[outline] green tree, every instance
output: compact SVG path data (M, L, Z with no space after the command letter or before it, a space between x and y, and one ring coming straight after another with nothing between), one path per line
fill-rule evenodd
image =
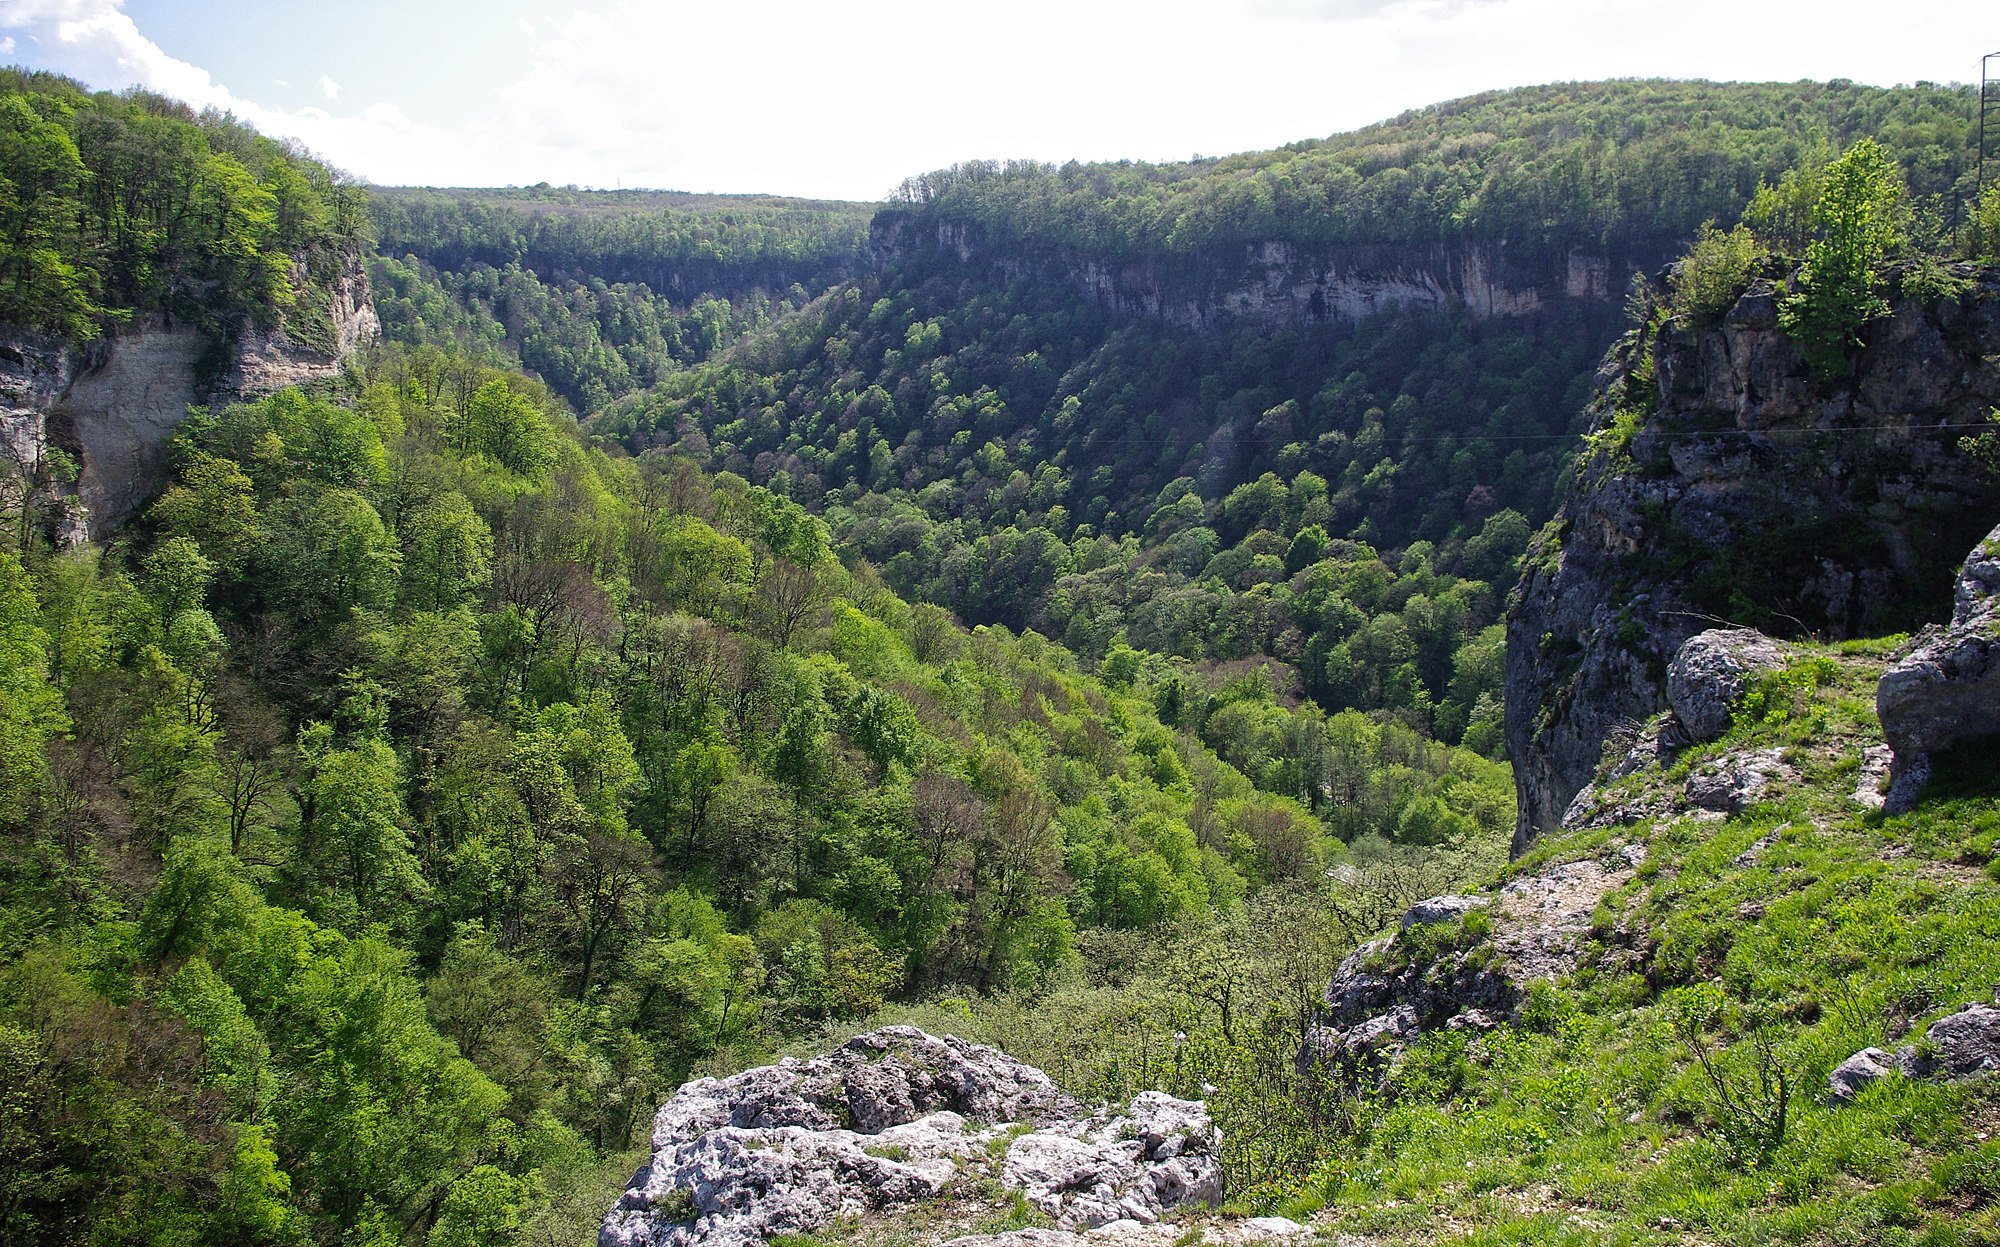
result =
M0 551L0 826L19 825L42 793L47 742L70 727L60 693L49 681L48 636L41 626L40 610L30 581L17 555Z
M1827 168L1810 220L1812 237L1791 291L1780 300L1780 327L1798 339L1812 366L1829 375L1846 370L1852 350L1860 345L1859 331L1868 321L1887 313L1879 266L1900 244L1904 217L1904 184L1895 159L1876 141L1864 137Z

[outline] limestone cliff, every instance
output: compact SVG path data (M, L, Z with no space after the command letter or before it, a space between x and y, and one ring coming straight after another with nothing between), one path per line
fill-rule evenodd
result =
M976 226L885 209L872 224L871 243L879 263L940 258L992 267L1008 280L1028 276L1067 282L1116 313L1154 317L1192 331L1242 319L1278 329L1356 320L1381 311L1462 308L1476 319L1532 315L1574 301L1612 309L1630 270L1658 263L1657 255L1614 255L1577 250L1552 259L1520 260L1498 244L1364 245L1314 249L1283 241L1267 241L1220 255L1189 256L1182 260L1121 261L1087 253L1038 253L987 240Z
M1607 745L1665 707L1667 667L1684 640L1713 626L1749 625L1776 636L1835 639L1908 630L1951 616L1954 571L1968 548L2000 518L2000 475L1962 444L2000 403L2000 270L1959 267L1966 291L1954 298L1892 300L1892 313L1868 326L1851 376L1829 381L1809 371L1795 343L1778 330L1774 283L1754 281L1717 325L1699 331L1666 326L1648 340L1630 334L1605 360L1591 411L1592 438L1559 515L1531 548L1508 623L1507 733L1520 801L1515 851L1555 825L1598 767Z
M111 337L81 345L0 325L0 458L9 461L6 506L11 511L26 501L37 509L55 538L66 543L104 536L141 507L162 486L167 445L192 405L230 402L337 376L344 360L379 334L363 267L355 260L335 284L326 310L332 333L316 345L300 342L283 326L248 326L221 345L198 330L156 319L140 322Z

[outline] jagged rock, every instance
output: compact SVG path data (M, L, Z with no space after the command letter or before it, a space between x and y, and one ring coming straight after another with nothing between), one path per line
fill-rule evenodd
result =
M1961 1079L2000 1073L2000 1008L1982 1004L1972 1004L1935 1022L1926 1031L1928 1051L1912 1058L1913 1071L1922 1075Z
M1407 929L1414 925L1440 923L1459 920L1467 914L1487 908L1490 902L1487 898L1470 895L1448 895L1426 899L1410 907L1400 919L1400 929Z
M1831 1100L1841 1102L1852 1100L1869 1084L1898 1071L1898 1059L1880 1048L1870 1047L1857 1052L1834 1069L1828 1079L1828 1095Z
M1725 755L1699 767L1688 777L1684 789L1688 803L1700 809L1722 814L1737 814L1763 797L1776 781L1797 779L1796 772L1785 763L1781 750L1773 748Z
M1204 1106L1151 1091L1138 1094L1123 1115L1101 1114L1087 1122L1029 1133L1013 1141L1002 1169L1004 1184L1021 1190L1030 1204L1064 1228L1100 1226L1125 1218L1149 1225L1171 1208L1190 1202L1214 1202L1221 1197L1221 1170L1215 1154L1215 1135Z
M808 1232L844 1216L938 1197L968 1162L1024 1125L1034 1127L1008 1147L1002 1177L1065 1229L1124 1218L1151 1222L1176 1205L1220 1196L1217 1137L1202 1104L1144 1092L1127 1108L1086 1115L1041 1072L991 1048L906 1027L887 1027L857 1037L825 1057L803 1062L790 1058L723 1079L698 1079L682 1087L655 1115L652 1154L603 1223L602 1247L750 1247L776 1234Z
M1558 516L1529 549L1507 616L1506 731L1518 794L1517 855L1541 832L1561 826L1576 797L1600 772L1608 746L1668 706L1668 669L1684 643L1720 617L1744 618L1743 602L1796 634L1838 639L1908 630L1950 614L1941 590L1950 569L2000 512L2000 483L1957 444L1965 414L1999 407L2000 267L1956 269L1970 284L1957 299L1894 299L1894 313L1868 325L1852 377L1831 383L1813 372L1771 316L1775 273L1762 274L1719 325L1701 329L1669 327L1650 345L1630 335L1608 355L1589 414L1593 430L1604 431L1636 409L1647 412L1630 440L1608 438L1583 458ZM1825 436L1829 427L1866 426L1868 437Z
M1963 740L2000 735L2000 528L1995 528L1968 554L1958 576L1952 620L1948 627L1924 629L1911 650L1883 675L1877 690L1877 713L1894 756L1891 786L1883 808L1892 814L1907 810L1928 779L1930 755Z
M1743 696L1750 674L1782 665L1784 658L1783 646L1753 629L1712 629L1694 636L1681 645L1667 671L1667 697L1686 740L1693 744L1717 739L1728 729L1734 704Z
M1561 863L1509 882L1495 897L1473 895L1431 898L1407 910L1398 934L1366 943L1344 960L1325 989L1325 1008L1308 1028L1297 1057L1298 1068L1356 1082L1393 1064L1420 1034L1439 1029L1490 1030L1512 1017L1527 987L1537 980L1559 980L1573 972L1596 907L1608 891L1631 879L1643 852L1628 857L1621 851L1617 870L1592 859ZM1400 934L1417 925L1447 921L1481 909L1492 914L1491 932L1470 946L1446 949L1432 957L1412 957Z

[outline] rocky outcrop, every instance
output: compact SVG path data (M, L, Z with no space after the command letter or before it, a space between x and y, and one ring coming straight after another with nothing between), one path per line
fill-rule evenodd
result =
M27 495L57 539L69 542L104 536L137 510L163 486L167 446L191 405L225 403L338 376L343 361L380 332L364 273L357 260L335 285L328 310L331 337L316 347L297 342L284 327L246 328L229 346L219 372L214 366L215 341L197 330L157 320L138 323L108 338L79 346L38 334L0 330L0 453L14 466L12 488ZM70 480L64 460L78 469Z
M1926 628L1909 650L1884 674L1877 688L1877 713L1895 761L1885 809L1894 814L1908 808L1928 777L1930 755L1967 739L2000 736L2000 528L1995 528L1967 556L1958 579L1953 616L1948 626Z
M1828 1078L1828 1098L1836 1103L1853 1099L1868 1085L1895 1072L1911 1077L1958 1081L2000 1075L2000 1006L2000 993L1996 993L1995 1005L1972 1003L1932 1023L1926 1030L1923 1045L1905 1045L1892 1054L1875 1047L1862 1049L1835 1068Z
M605 1221L599 1238L604 1247L747 1247L777 1234L809 1232L836 1219L947 1196L962 1173L997 1166L997 1179L1061 1229L1074 1230L1120 1222L1154 1223L1175 1206L1221 1198L1218 1137L1202 1104L1144 1091L1124 1108L1084 1112L1042 1073L988 1047L903 1027L888 1027L857 1037L826 1057L802 1062L793 1058L726 1078L691 1081L661 1108L653 1124L653 1153Z
M1324 1006L1308 1029L1297 1058L1299 1065L1352 1084L1386 1072L1423 1033L1440 1029L1485 1031L1513 1017L1532 983L1559 981L1574 972L1597 905L1613 889L1630 881L1645 852L1641 846L1627 845L1607 864L1594 858L1554 864L1506 883L1493 894L1437 897L1416 903L1403 916L1396 934L1364 944L1339 965L1323 996Z
M871 246L879 263L928 258L989 265L1011 279L1030 275L1067 282L1115 313L1159 319L1192 331L1239 320L1283 329L1356 320L1385 311L1460 308L1476 319L1530 316L1565 306L1593 305L1615 314L1625 272L1660 261L1657 254L1615 256L1582 249L1528 262L1511 257L1503 245L1483 243L1411 245L1368 244L1315 248L1275 239L1192 260L1112 261L1085 253L990 242L977 224L929 215L924 209L887 208L878 213L871 228Z
M1666 694L1683 739L1689 743L1717 740L1728 729L1736 702L1743 696L1751 673L1778 668L1784 660L1783 647L1754 629L1714 629L1696 635L1681 646L1667 670Z
M1505 717L1519 800L1516 852L1556 825L1602 764L1608 743L1627 739L1669 704L1669 666L1684 643L1718 623L1750 624L1775 637L1811 634L1830 639L1905 631L1948 616L1952 569L1974 539L2000 517L2000 480L1959 442L2000 400L2000 270L1959 267L1967 292L1955 299L1894 301L1892 314L1869 325L1851 376L1829 380L1814 373L1777 325L1774 283L1760 278L1717 325L1699 331L1667 327L1649 342L1631 334L1608 355L1589 414L1594 435L1558 517L1531 548L1509 612ZM1713 706L1694 716L1713 727Z

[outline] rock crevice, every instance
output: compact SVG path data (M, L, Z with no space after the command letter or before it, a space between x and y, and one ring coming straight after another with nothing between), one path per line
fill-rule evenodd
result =
M778 1234L810 1232L842 1217L947 1197L970 1172L990 1173L1061 1230L1080 1230L1119 1222L1154 1223L1175 1206L1220 1199L1219 1137L1203 1105L1149 1090L1125 1106L1086 1112L1043 1073L992 1048L907 1027L886 1027L857 1037L825 1057L760 1067L723 1079L701 1079L684 1085L659 1111L653 1123L653 1153L602 1225L600 1247L748 1247Z

